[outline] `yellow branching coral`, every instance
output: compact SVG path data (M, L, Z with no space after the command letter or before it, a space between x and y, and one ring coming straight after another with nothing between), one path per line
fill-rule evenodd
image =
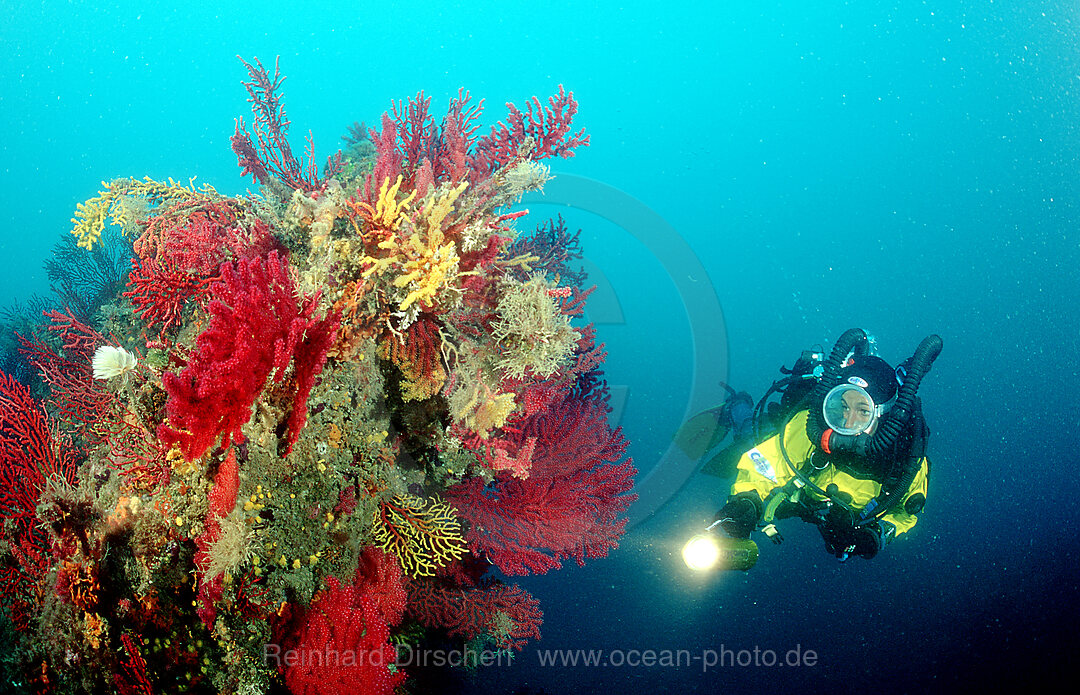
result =
M422 218L426 223L429 234L441 231L443 221L453 209L454 204L460 195L468 186L468 182L463 182L456 187L449 189L442 195L435 195L431 204L425 208Z
M204 184L199 190L194 187L194 178L190 179L187 187L169 178L167 184L158 182L146 177L142 182L132 178L120 178L108 183L102 182L104 189L96 196L78 205L72 221L74 225L71 233L78 237L77 246L90 250L99 240L104 228L106 218L111 216L114 223L119 224L125 233L134 227L134 220L128 218L136 207L120 204L123 196L136 196L157 202L172 202L186 199L199 195L216 195L216 191L208 184Z
M72 233L78 236L77 246L90 250L99 240L104 227L108 209L113 202L113 198L106 191L97 197L89 199L84 203L78 203L74 217L72 221L75 225Z
M466 551L466 544L462 536L460 523L451 506L436 499L426 500L412 496L396 496L391 500L383 502L375 513L373 522L375 539L378 546L398 559L406 573L414 577L433 576L437 569L461 557Z
M446 379L445 371L440 366L438 371L434 371L427 375L418 371L410 372L403 372L405 376L401 383L401 392L403 401L419 401L429 399L440 391Z
M404 273L394 280L394 286L401 288L407 287L409 291L406 297L399 305L399 310L404 311L416 301L432 301L440 290L456 278L459 259L453 242L443 243L443 235L440 229L429 235L425 245L418 234L413 234L401 249L405 258L401 264Z
M364 279L393 268L398 274L393 281L393 287L406 289L405 297L398 302L398 311L406 311L417 302L432 303L440 291L451 286L458 276L459 257L454 242L446 239L441 225L454 208L454 203L468 185L464 181L458 187L441 189L430 196L430 201L414 219L415 226L411 223L398 235L394 235L378 243L378 248L387 254L381 257L365 256L360 262L368 267L363 273ZM364 203L358 204L368 210L373 219L386 221L386 215L396 215L393 229L400 227L402 222L400 207L384 206L382 196L379 205L374 211ZM415 190L402 204L410 202L415 195ZM391 190L396 191L400 178Z
M417 223L418 231L410 236L401 248L400 259L403 274L394 280L395 287L408 287L409 293L399 305L399 310L404 311L416 301L429 301L435 298L440 289L449 285L457 276L459 258L454 243L446 240L442 228L443 222L452 210L455 202L467 186L467 182L462 182L459 186L445 190L442 195L434 194L431 203L425 207Z
M486 439L492 430L503 426L516 406L514 393L496 393L479 379L470 385L464 385L452 394L449 405L452 415L467 427L477 433L481 438Z
M392 186L388 175L380 187L379 197L374 208L364 202L354 204L372 225L390 230L396 230L400 224L404 212L417 195L415 189L403 200L398 203L397 198L403 178L400 174Z

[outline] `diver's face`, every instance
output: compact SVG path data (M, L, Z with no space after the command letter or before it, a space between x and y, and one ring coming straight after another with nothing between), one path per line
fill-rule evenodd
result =
M849 430L862 430L869 424L874 412L870 402L866 396L854 390L850 390L843 393L842 398L842 412L845 428ZM876 427L876 422L870 431L871 435Z

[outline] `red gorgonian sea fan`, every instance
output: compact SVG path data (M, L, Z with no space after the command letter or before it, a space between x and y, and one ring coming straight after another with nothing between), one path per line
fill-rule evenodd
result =
M242 119L238 120L231 142L244 176L249 174L262 185L268 183L271 177L275 177L292 189L310 192L323 189L328 180L340 170L342 163L341 152L328 159L321 180L314 159L314 144L310 132L308 138L308 161L304 166L293 154L286 134L291 123L286 116L279 89L285 78L280 71L276 60L273 79L256 57L253 65L241 59L249 74L250 81L243 83L248 92L254 118L254 129L258 145L257 149L246 129Z
M410 602L409 611L420 624L429 627L437 627L447 630L448 634L471 640L481 635L488 635L498 649L521 651L530 638L539 638L542 615L538 601L521 587L495 583L477 587L464 587L442 586L432 580L410 580L408 588Z
M619 429L612 431L607 424L606 390L602 388L584 393L575 390L526 423L518 436L524 440L536 438L529 477L521 479L504 470L487 486L479 477L469 478L447 490L447 498L470 524L466 537L472 550L486 557L507 575L546 573L571 557L582 566L586 558L606 557L624 531L626 519L617 519L637 496L624 494L631 489L636 471L630 459L619 463L627 444Z
M70 445L55 436L44 408L34 400L28 388L8 375L0 371L0 517L14 520L23 531L29 532L36 523L36 510L39 498L50 477L70 484L74 482L78 460Z

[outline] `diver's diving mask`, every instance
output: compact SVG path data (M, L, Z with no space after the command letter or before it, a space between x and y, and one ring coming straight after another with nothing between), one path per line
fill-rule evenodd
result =
M858 377L852 377L846 382L838 385L828 392L823 403L823 413L827 426L840 435L853 435L871 432L879 418L889 404L877 405L865 389L866 382Z

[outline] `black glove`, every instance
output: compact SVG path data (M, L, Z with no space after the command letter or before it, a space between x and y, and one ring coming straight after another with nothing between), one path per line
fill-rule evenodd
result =
M875 526L864 526L853 530L851 547L852 546L851 554L860 556L869 559L874 557L878 552L882 546L881 537Z
M735 538L749 538L750 534L756 527L761 514L761 503L756 494L749 492L744 492L730 498L724 506L717 513L715 518L721 521L721 527L728 536Z
M891 541L895 534L895 527L892 523L885 521L863 526L855 530L855 549L853 553L868 559L872 558Z
M826 545L827 551L843 561L853 554L869 559L875 556L883 545L882 535L880 529L876 524L859 527L854 527L849 523L837 522L832 514L819 528Z

